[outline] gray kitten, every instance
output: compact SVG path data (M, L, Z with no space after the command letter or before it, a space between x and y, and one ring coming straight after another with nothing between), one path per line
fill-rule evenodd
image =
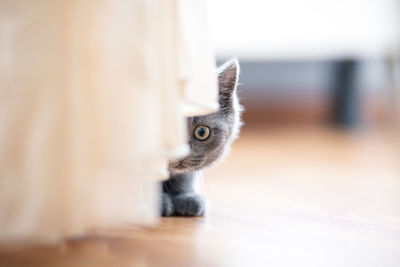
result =
M240 119L241 108L237 97L236 88L238 79L239 67L237 60L231 60L216 70L218 74L219 102L220 107L217 112L207 115L187 118L188 128L190 134L189 143L191 150L190 154L183 159L170 162L168 167L170 174L169 179L162 183L163 188L162 201L162 216L200 216L204 214L206 209L206 204L204 199L195 192L196 182L203 169L211 165L224 156L229 150L232 143L238 135L239 129L241 124Z

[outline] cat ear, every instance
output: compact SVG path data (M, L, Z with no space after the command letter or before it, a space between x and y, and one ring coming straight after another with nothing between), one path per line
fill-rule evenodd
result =
M217 69L218 78L219 96L220 111L230 111L232 108L234 94L236 94L236 90L239 72L239 65L238 60L234 59L227 62Z

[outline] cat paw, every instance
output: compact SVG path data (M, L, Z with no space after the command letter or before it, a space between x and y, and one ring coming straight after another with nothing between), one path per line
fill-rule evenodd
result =
M176 215L185 216L203 216L206 210L206 202L203 197L200 196L195 194L181 194L173 197L172 199L174 206Z
M170 195L166 194L168 193L164 193L162 194L162 198L161 215L164 216L172 216L174 213L174 205L171 199Z

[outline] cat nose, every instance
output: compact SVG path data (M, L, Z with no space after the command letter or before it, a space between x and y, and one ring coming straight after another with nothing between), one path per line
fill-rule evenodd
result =
M193 143L192 142L188 142L188 145L190 149L190 151L193 151Z

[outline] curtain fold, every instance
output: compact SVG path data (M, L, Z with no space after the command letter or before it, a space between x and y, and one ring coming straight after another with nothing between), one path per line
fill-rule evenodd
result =
M158 213L158 180L164 175L168 159L183 156L188 152L184 115L199 115L215 111L218 107L214 62L206 31L206 3L202 1L146 0L42 0L38 1L0 0L0 242L9 241L55 242L67 236L82 235L95 226L117 226L124 223L155 224Z

